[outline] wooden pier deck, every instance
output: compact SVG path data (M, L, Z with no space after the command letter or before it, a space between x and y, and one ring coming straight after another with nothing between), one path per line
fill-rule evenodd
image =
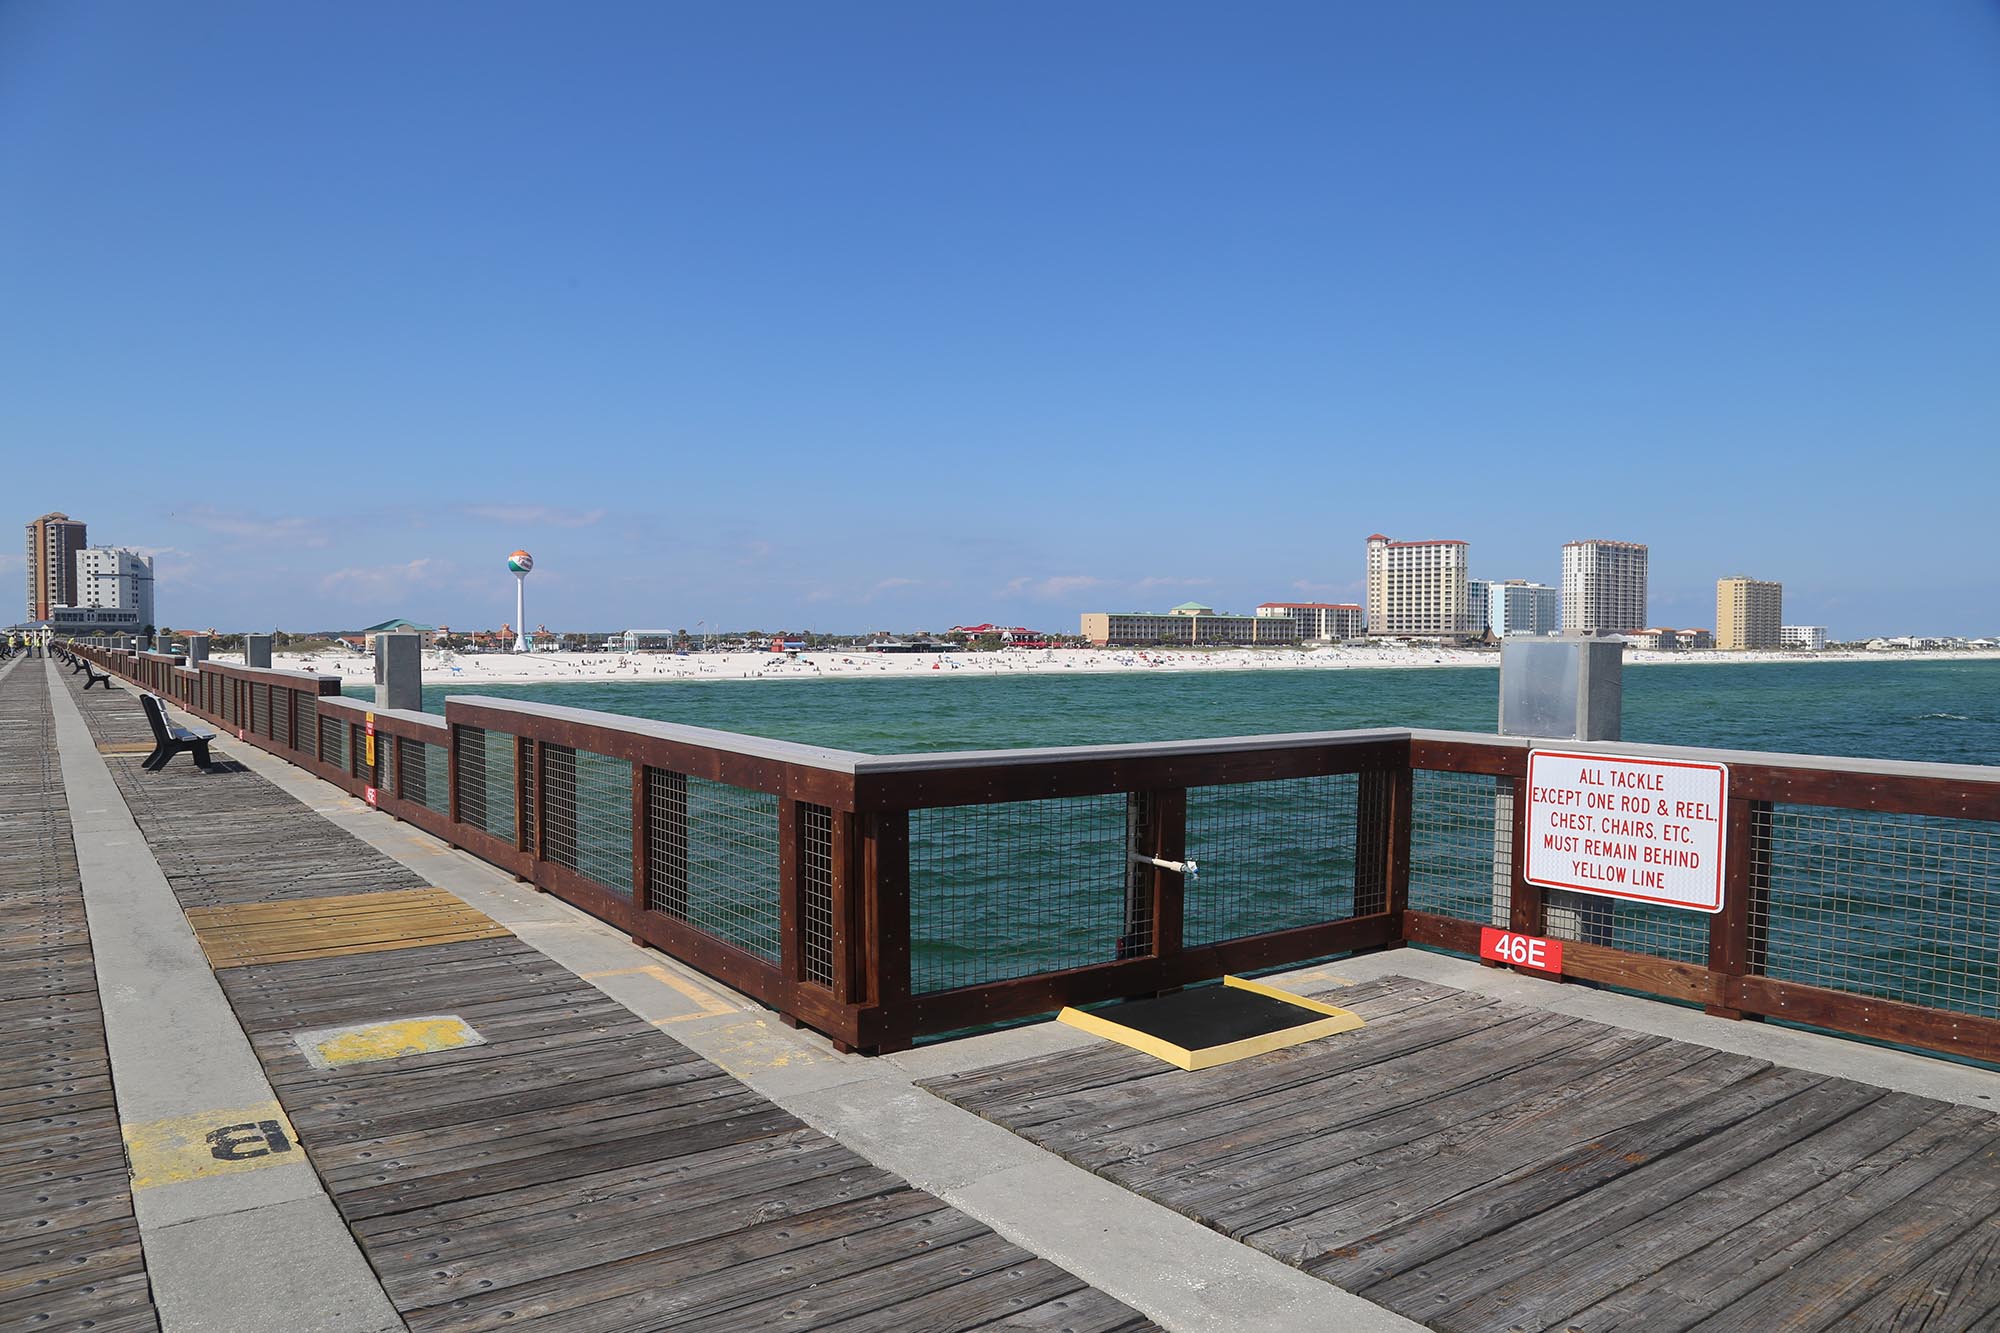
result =
M0 1052L0 1327L128 1333L158 1329L134 1212L72 836L57 759L42 661L18 658L0 669L0 1030L6 1037Z
M105 760L204 947L309 1160L410 1329L469 1331L521 1325L557 1330L820 1328L901 1330L1003 1327L1090 1330L1150 1329L1144 1317L806 1125L477 912L423 903L419 878L239 764L201 773L182 760L155 774L114 753ZM315 1067L295 1038L305 1031L442 1016L463 1020L481 1043L374 1062ZM71 688L101 748L131 738L140 709L132 695ZM372 893L391 915L430 914L395 939L383 936L385 914L356 909ZM40 663L33 663L18 695L43 690Z
M933 1092L1148 1197L1437 1330L1776 1329L1964 1329L2000 1327L2000 1118L1985 1112L1397 977L1320 993L1366 1017L1364 1029L1220 1068L1187 1073L1115 1044L1021 1061L927 1082Z

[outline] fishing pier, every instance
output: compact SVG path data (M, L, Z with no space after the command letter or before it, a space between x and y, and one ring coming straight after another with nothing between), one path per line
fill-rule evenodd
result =
M440 716L345 698L332 678L94 646L77 650L114 688L40 657L0 666L10 1050L0 1320L41 1328L278 1327L469 1329L836 1328L1980 1328L2000 1319L2000 769L1648 746L1395 729L1072 748L875 756L498 698L450 698ZM1359 1018L1351 1031L1189 1070L1040 1016L1247 975ZM1705 874L1712 904L1603 898L1553 886L1589 841L1632 854L1656 900ZM138 690L216 733L214 766L141 767L152 745ZM1619 766L1726 774L1717 799L1618 780Z

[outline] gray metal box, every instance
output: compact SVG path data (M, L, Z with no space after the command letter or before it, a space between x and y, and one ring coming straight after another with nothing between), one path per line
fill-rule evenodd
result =
M1502 646L1499 716L1499 734L1565 740L1616 740L1621 738L1623 640L1576 637L1547 638L1523 636L1504 639Z

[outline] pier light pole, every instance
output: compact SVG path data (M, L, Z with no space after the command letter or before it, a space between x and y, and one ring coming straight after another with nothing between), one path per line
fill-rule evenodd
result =
M516 549L508 558L508 567L517 579L516 639L513 650L519 653L526 653L531 650L525 632L524 590L526 577L532 571L534 563L532 555L525 550Z

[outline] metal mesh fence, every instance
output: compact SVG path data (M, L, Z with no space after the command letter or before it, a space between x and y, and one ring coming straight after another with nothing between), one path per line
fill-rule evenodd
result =
M832 883L832 811L827 807L803 802L798 805L798 825L800 841L801 913L801 939L804 974L808 980L830 987L833 982Z
M521 771L520 846L532 852L537 849L537 822L542 801L538 797L537 784L540 777L537 770L545 762L538 757L536 741L517 740L513 752Z
M375 738L378 776L377 785L379 793L398 795L397 780L397 747L393 736L380 732Z
M1413 775L1411 838L1408 906L1414 910L1502 927L1508 924L1511 907L1511 836L1512 782L1487 775L1418 770Z
M1412 909L1504 928L1511 922L1512 824L1517 796L1513 779L1419 769L1413 775L1413 811L1409 905ZM1554 938L1595 944L1692 963L1707 962L1710 918L1704 913L1603 898L1561 890L1548 890L1545 902L1546 933Z
M1766 976L1975 1015L2000 1016L2000 824L1807 806L1758 806L1753 824L1753 865L1769 865L1765 910L1752 912L1750 927L1753 956L1762 951Z
M545 859L565 866L602 885L627 893L632 889L632 769L630 763L591 752L546 744L542 745L544 850Z
M460 726L453 731L457 750L459 814L461 821L511 842L514 838L514 738L510 734Z
M418 803L439 814L449 815L449 789L448 754L445 746L408 738L398 738L397 745L403 799Z
M1128 801L1121 793L1105 796L914 810L910 816L910 870L913 990L929 992L1111 961L1151 949L1152 929L1147 898L1128 893Z
M1198 874L1184 884L1184 943L1196 945L1347 918L1354 910L1358 776L1345 774L1189 789L1187 793L1186 854L1198 864Z
M270 736L270 718L271 690L268 683L256 681L251 683L251 712L250 731L256 735L266 737Z
M300 692L297 697L295 727L297 747L309 756L316 756L320 731L317 707L317 697L314 693Z
M649 812L648 907L774 963L780 956L780 857L777 796L649 768L646 775Z
M324 716L319 719L320 725L320 744L319 751L322 761L344 771L346 767L346 751L345 744L347 725L343 719L337 716Z
M291 702L294 692L280 687L272 690L270 700L271 738L280 745L288 747L292 744Z

